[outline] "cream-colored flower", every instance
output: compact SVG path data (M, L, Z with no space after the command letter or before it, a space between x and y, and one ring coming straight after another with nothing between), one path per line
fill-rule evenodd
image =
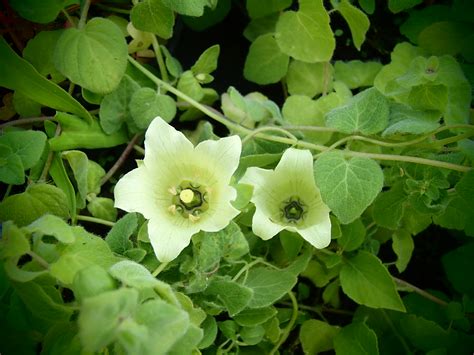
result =
M269 170L253 167L249 168L240 182L246 184L253 185L254 191L251 200L257 208L253 217L252 225L253 233L265 240L269 239L284 229L299 233L304 239L317 248L324 248L329 245L331 238L331 224L329 214L330 210L322 201L319 190L315 183L313 173L313 157L309 151L289 148L284 153L275 170Z
M230 204L236 197L236 190L229 186L230 180L239 163L241 148L241 139L237 136L222 138L216 141L207 140L200 143L195 147L184 135L169 125L162 118L156 117L150 125L145 135L145 156L142 164L121 178L115 188L115 206L129 212L140 212L148 221L148 229L149 237L157 258L162 262L172 261L190 242L191 236L200 231L216 232L226 227L231 220L240 212Z

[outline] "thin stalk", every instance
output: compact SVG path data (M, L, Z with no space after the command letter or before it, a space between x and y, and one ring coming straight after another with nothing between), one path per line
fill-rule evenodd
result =
M126 160L133 148L139 138L140 138L141 134L136 134L131 140L115 163L101 180L100 183L101 186L105 184L116 172L122 165Z
M272 350L271 350L269 354L272 355L276 353L280 347L287 339L296 321L298 313L298 303L293 293L290 291L288 294L291 300L292 304L292 315L290 320L287 326L283 332L279 340Z
M10 195L12 187L12 184L9 184L7 187L7 188L2 200L4 200Z
M290 131L296 130L299 131L305 131L324 132L339 132L337 129L329 127L319 126L296 125L295 125L285 125L280 127Z
M165 82L169 82L169 79L167 70L163 57L161 49L156 36L153 36L153 39L152 44L155 54L157 61L158 66L160 71L161 77Z
M410 156L370 153L358 152L347 150L348 151L343 150L341 151L345 156L354 157L364 157L379 160L394 161L407 162L431 166L453 170L461 172L469 172L473 168L464 166L451 163Z
M63 13L67 20L71 25L72 27L76 27L76 25L71 17L68 12L64 9L62 9L62 13Z
M142 155L145 155L145 150L141 147L137 145L135 145L134 144L133 149Z
M53 151L49 151L47 159L44 166L41 174L39 178L39 181L45 181L48 175L54 156L55 152ZM58 137L61 132L61 127L59 123L56 128L55 135L53 136Z
M81 29L85 26L87 19L87 17L91 2L91 0L85 0L83 4L83 6L77 28L80 29Z
M49 263L40 256L34 252L32 251L28 251L26 254L28 255L39 264L46 269L49 269Z
M255 130L251 133L246 136L242 141L242 146L255 136L262 132L269 131L275 131L280 132L286 135L290 138L294 140L295 144L298 140L294 135L282 128L275 126L265 126Z
M112 227L116 224L115 223L110 221L94 217L90 216L78 215L76 217L77 220L100 224Z
M466 132L462 134L455 136L450 137L433 142L433 144L438 146L442 146L457 142L458 141L474 136L474 131L470 131L472 132Z
M162 263L152 272L152 276L156 277L166 268L169 263L168 262L164 262Z
M408 282L398 278L392 276L392 277L397 284L403 287L406 287L410 289L414 292L427 299L433 302L443 306L447 306L448 302L445 301L409 283Z
M0 125L0 130L10 126L17 126L29 124L33 123L42 122L49 120L53 120L55 118L50 116L45 116L43 117L37 117L25 118L9 121L4 123Z

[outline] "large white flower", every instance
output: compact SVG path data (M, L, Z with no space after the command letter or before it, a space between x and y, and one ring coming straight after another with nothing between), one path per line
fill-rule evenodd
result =
M158 116L150 125L145 135L145 156L142 164L121 178L115 188L115 206L129 212L140 212L148 221L148 231L150 240L157 258L162 262L172 261L190 242L191 236L201 230L213 232L223 229L240 212L229 203L236 199L236 190L228 185L239 163L241 148L241 142L238 136L222 138L216 141L207 140L200 143L195 147L181 132L177 131Z
M284 229L299 233L304 239L317 248L324 248L329 245L331 238L331 224L329 214L330 210L323 202L313 176L313 157L309 151L289 148L284 153L275 170L269 170L253 167L248 169L240 182L254 186L254 191L251 200L256 205L256 211L253 217L252 229L255 234L264 240L269 239Z

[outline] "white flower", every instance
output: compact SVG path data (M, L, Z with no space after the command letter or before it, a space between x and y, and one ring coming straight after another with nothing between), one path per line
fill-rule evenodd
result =
M215 232L224 228L240 212L229 203L236 199L236 190L228 185L230 180L239 163L242 143L237 135L213 141L209 140L199 143L196 147L181 133L169 125L161 118L157 116L150 125L145 135L145 155L143 163L120 179L115 188L115 206L129 212L140 212L148 221L148 231L150 240L157 258L162 262L172 261L189 244L192 236L201 230Z
M322 201L319 190L315 184L313 172L313 157L309 151L289 148L284 153L275 170L269 170L253 167L249 168L239 183L253 185L254 191L251 200L256 205L256 211L253 217L252 229L255 234L264 240L268 240L284 229L299 233L304 239L317 248L324 248L329 245L331 238L331 224L329 214L330 210Z

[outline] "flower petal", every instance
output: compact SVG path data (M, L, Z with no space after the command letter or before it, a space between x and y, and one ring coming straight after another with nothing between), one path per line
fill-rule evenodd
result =
M270 219L261 209L257 208L253 217L252 224L252 230L255 235L259 236L262 240L267 240L271 238L277 234L286 227L272 222Z
M194 148L191 142L180 132L175 129L167 123L160 117L156 117L151 123L146 132L145 139L145 151L144 164L156 173L164 174L164 169L171 169L171 173L176 172L177 168L176 166L180 164L184 165L189 161Z
M306 192L303 190L315 187L313 168L313 158L309 150L303 150L291 148L288 148L284 153L280 161L275 169L275 174L277 179L288 183L286 184L281 183L282 189L285 185L285 190L288 189L290 193L294 193L296 191L301 191ZM280 191L280 194L284 194L287 191Z
M319 221L319 222L308 227L303 229L297 229L297 232L307 241L315 247L319 249L325 248L330 244L331 240L331 223L329 213L326 213Z
M257 208L262 208L270 214L275 214L274 207L278 208L279 201L278 199L279 195L278 186L274 184L274 171L253 167L249 167L246 172L239 182L240 183L252 185L254 189L251 201L255 204Z
M128 212L138 212L148 219L154 215L157 208L156 197L155 199L153 179L152 176L144 166L141 166L129 172L120 179L114 188L115 202L115 207L119 208Z
M196 226L183 219L181 225L171 223L165 219L158 219L154 218L149 220L148 225L148 230L149 238L157 258L161 262L168 262L175 259L185 247L189 245L192 235L198 232L199 228ZM177 222L180 220L178 219L172 219L172 221Z
M209 232L216 232L226 227L232 219L238 215L240 211L236 209L231 205L230 201L235 200L237 194L235 189L229 186L225 186L225 188L220 193L216 200L212 201L209 209L206 213L206 217L199 223L199 227L203 230Z
M241 152L241 138L235 135L228 137L222 138L216 141L210 140L206 140L198 144L195 148L196 158L201 159L205 165L209 166L209 171L216 176L217 179L223 182L228 182L238 166Z

